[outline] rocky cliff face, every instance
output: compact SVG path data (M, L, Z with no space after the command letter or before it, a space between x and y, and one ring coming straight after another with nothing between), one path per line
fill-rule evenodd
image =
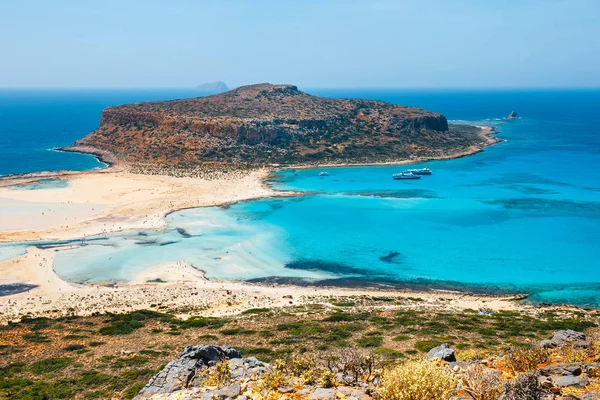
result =
M134 104L107 108L103 112L99 128L75 145L81 147L91 147L112 153L118 160L136 163L144 162L172 165L192 165L202 163L298 164L315 163L351 163L397 161L414 156L431 157L464 150L473 146L482 146L484 141L479 130L472 127L450 126L443 115L419 109L370 100L321 98L304 93L291 85L258 84L239 88L225 93L201 98Z

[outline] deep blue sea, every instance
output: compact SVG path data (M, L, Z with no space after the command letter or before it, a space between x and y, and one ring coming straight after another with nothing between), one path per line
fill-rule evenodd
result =
M197 96L197 92L190 90L68 90L0 89L0 175L5 175L44 171L65 170L83 170L105 167L90 155L59 152L52 149L64 146L72 145L74 141L83 137L98 127L102 110L109 106L134 102L162 100Z
M531 301L600 306L600 91L441 91L307 90L314 94L333 97L362 97L421 107L445 114L450 120L495 126L504 141L476 155L453 160L419 164L431 168L434 174L417 181L394 181L390 176L409 167L401 166L333 168L279 171L270 182L274 187L308 192L306 196L245 202L226 208L206 208L176 212L168 216L169 228L164 232L126 232L86 241L83 247L57 253L55 271L67 279L92 282L126 280L153 265L183 260L205 271L208 277L223 279L261 280L352 285L371 284L420 286L491 292L529 292ZM0 149L0 174L53 169L81 169L98 167L97 162L84 156L51 152L44 149L71 143L97 127L102 107L126 102L186 97L184 92L104 91L100 92L18 93L17 101L10 102L10 92L0 92L0 138L5 143L27 136L32 139ZM22 252L24 245L0 245L0 260ZM503 118L513 109L522 117L516 121ZM325 170L330 176L318 176Z

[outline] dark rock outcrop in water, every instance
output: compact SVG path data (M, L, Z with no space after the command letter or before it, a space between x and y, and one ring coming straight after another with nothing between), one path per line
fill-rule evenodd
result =
M379 258L382 262L384 262L392 264L401 264L401 261L399 261L399 257L401 256L401 253L395 251L391 251L386 255Z
M266 83L241 87L224 93L205 97L169 101L140 103L106 108L102 114L100 127L70 149L94 149L112 154L118 161L134 164L158 164L172 166L190 166L202 163L252 165L280 164L285 165L329 163L366 163L399 161L415 157L442 158L474 152L491 142L478 127L464 125L449 125L443 115L420 109L371 100L326 98L309 95L292 85L274 85Z

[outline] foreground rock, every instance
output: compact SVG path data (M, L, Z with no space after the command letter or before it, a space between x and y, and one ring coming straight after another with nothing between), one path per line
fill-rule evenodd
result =
M189 387L194 384L198 369L207 368L219 361L237 359L241 358L241 352L227 346L201 345L195 346L187 346L181 353L179 359L169 363L153 378L149 382L142 390L136 398L143 399L150 398L154 395L161 394L169 394Z
M333 399L366 400L371 399L372 388L366 383L357 382L350 377L342 374L335 376L336 387L324 387L316 382L308 384L298 381L277 386L272 383L265 383L277 378L269 378L270 374L277 377L276 368L253 357L244 358L240 352L230 347L211 345L186 346L178 359L169 363L155 376L148 383L135 398L136 400L149 399L242 399L246 400L258 397L257 393L267 390L271 391L271 398L303 398L315 400L322 399Z
M432 349L428 352L428 359L440 359L444 361L451 362L456 361L454 350L449 348L448 344L443 344L439 346Z
M540 342L540 348L559 348L564 346L569 345L580 348L588 348L591 344L584 333L572 330L561 330L556 333L552 338L548 340L544 340Z

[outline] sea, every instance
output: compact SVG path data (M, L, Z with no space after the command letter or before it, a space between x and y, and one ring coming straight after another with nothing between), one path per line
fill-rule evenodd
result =
M167 216L168 227L164 232L128 231L74 241L83 246L57 253L54 269L63 279L92 283L127 281L149 267L181 261L204 271L210 279L321 285L416 288L500 294L527 294L530 302L600 307L600 90L427 90L303 89L318 96L375 99L442 112L451 122L493 126L502 142L471 156L445 161L433 161L412 165L315 168L277 171L268 182L276 189L295 190L303 194L292 198L272 198L238 203L227 207L210 207L173 212ZM98 126L101 110L107 106L142 101L195 97L194 90L0 90L0 175L51 170L82 170L105 167L91 156L53 151L86 135ZM23 254L27 245L50 247L65 244L49 242L0 244L0 260ZM409 168L429 167L434 173L417 181L394 181L391 175ZM49 180L19 190L35 190L65 183ZM505 117L514 109L521 117L511 120Z

